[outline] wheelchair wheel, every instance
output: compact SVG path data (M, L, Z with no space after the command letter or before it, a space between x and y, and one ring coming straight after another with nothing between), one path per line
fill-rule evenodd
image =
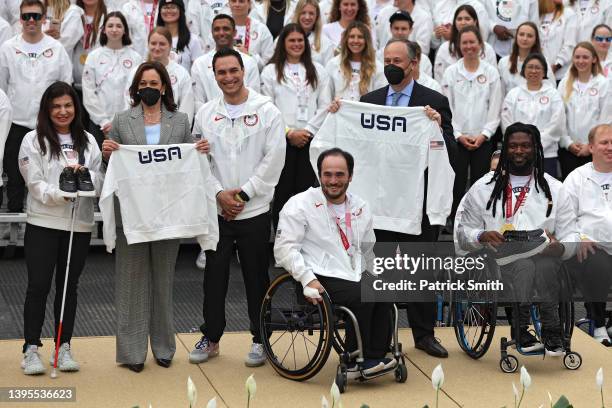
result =
M565 355L563 359L563 363L566 368L570 370L576 370L581 367L582 362L582 358L581 358L580 354L579 354L575 352L570 352Z
M513 355L507 355L507 356L501 359L499 364L502 371L506 373L513 373L517 371L518 367L518 359Z
M336 375L335 382L338 387L340 393L344 393L348 384L347 369L342 364L338 366Z
M395 371L395 376L396 382L401 383L405 383L407 379L408 374L406 365L402 362L400 362L396 368Z
M302 294L302 286L288 274L283 274L274 280L265 295L260 314L260 326L263 337L263 344L268 360L274 369L283 377L297 381L304 381L316 375L325 364L332 348L333 336L333 329L332 308L327 294L323 294L323 302L315 306L306 301Z
M471 357L475 359L481 358L487 351L493 339L495 330L497 306L495 302L483 302L457 301L453 303L453 324L456 337L461 348Z
M333 340L332 344L334 349L338 355L342 355L346 350L346 342L345 321L339 317L341 316L336 316L335 322L333 325Z

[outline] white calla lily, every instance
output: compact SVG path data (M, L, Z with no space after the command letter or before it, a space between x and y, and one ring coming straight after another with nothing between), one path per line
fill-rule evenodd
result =
M512 382L513 393L515 397L515 399L518 399L519 397L519 392L514 382Z
M197 399L197 389L190 376L189 375L187 382L187 394L190 405L190 407L195 407L195 406Z
M530 386L532 381L530 376L525 366L522 366L520 370L520 381L522 386L526 389Z
M213 397L213 398L209 400L207 404L207 408L217 408L217 404L216 397Z
M325 396L322 396L321 401L321 408L329 408L329 403Z
M604 368L600 367L597 372L596 375L596 383L597 387L601 390L603 389L604 377L603 373L603 369Z
M334 406L339 402L340 398L340 392L338 387L335 381L334 381L331 387L330 394L332 398L332 401Z
M444 382L444 373L441 364L438 364L433 370L431 379L433 387L435 390L439 390L442 386Z
M245 388L249 396L249 399L253 398L256 392L257 387L256 386L256 382L252 373L247 379L245 383Z

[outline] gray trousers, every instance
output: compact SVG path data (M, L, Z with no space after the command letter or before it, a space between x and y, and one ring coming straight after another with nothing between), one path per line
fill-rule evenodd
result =
M155 357L161 359L172 359L176 350L173 314L173 281L180 240L168 240L128 245L122 228L117 228L115 268L115 297L117 317L116 352L116 362L122 364L137 364L145 362L148 349L148 337L150 334L151 348Z

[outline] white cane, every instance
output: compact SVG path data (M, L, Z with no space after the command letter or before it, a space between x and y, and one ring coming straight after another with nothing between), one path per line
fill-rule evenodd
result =
M51 378L57 378L57 372L59 348L62 331L64 310L65 306L66 294L68 281L72 247L73 240L74 226L76 215L76 211L78 198L71 198L72 206L71 224L69 242L66 266L64 283L60 316L59 323L57 332L55 352L54 365L51 374Z

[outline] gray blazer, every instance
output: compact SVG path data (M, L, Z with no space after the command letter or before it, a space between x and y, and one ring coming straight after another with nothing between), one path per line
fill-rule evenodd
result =
M107 138L113 140L120 144L133 145L143 145L147 144L146 140L144 122L144 116L142 107L138 105L127 110L116 114L112 122L112 126ZM191 128L187 114L178 111L174 112L168 111L162 103L162 111L160 137L159 145L169 144L188 143L193 143L194 140L191 134ZM122 223L120 209L118 200L115 197L115 206L116 226L121 229Z

